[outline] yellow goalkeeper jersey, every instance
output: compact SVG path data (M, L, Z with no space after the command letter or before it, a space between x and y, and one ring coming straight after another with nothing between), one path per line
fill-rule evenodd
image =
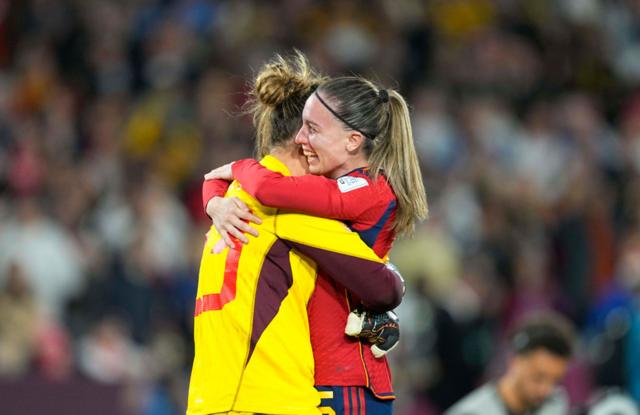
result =
M359 273L358 266L365 263L378 265L382 262L364 242L341 222L294 213L277 213L276 209L263 206L242 190L238 182L233 182L226 195L241 198L253 212L262 219L262 225L255 225L259 232L259 237L249 236L250 242L214 255L211 250L220 237L211 227L202 255L195 310L194 327L195 354L190 382L187 415L200 415L231 411L239 411L272 414L318 414L319 395L314 386L314 363L310 340L307 305L315 286L317 264L287 245L287 240L312 247L309 252L327 252L346 260L342 262L349 272ZM266 156L261 162L267 168L289 176L287 167L274 157Z

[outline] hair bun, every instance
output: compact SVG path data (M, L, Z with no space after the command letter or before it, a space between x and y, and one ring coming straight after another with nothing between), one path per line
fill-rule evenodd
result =
M301 93L301 91L307 91L309 87L308 83L299 75L304 75L304 72L297 68L288 61L279 56L272 62L267 64L255 81L255 95L259 102L265 105L275 107L288 100L292 95Z

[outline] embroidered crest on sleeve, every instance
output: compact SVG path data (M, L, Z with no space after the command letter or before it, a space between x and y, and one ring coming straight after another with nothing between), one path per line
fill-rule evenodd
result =
M359 177L344 176L337 179L339 190L344 193L357 189L370 185L365 178Z

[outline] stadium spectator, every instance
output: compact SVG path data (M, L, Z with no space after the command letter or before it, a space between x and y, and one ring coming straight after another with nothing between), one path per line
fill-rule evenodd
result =
M479 388L461 400L444 413L447 415L506 414L560 415L569 413L569 403L566 394L559 386L567 371L574 348L575 334L572 325L562 315L547 313L528 316L520 322L510 337L510 350L513 354L510 358L505 372L500 378Z

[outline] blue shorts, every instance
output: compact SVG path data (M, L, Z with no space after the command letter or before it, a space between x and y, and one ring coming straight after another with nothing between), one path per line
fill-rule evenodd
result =
M360 386L315 386L320 393L321 400L320 409L322 414L333 415L391 415L393 412L393 399L383 400L375 397L368 388Z

